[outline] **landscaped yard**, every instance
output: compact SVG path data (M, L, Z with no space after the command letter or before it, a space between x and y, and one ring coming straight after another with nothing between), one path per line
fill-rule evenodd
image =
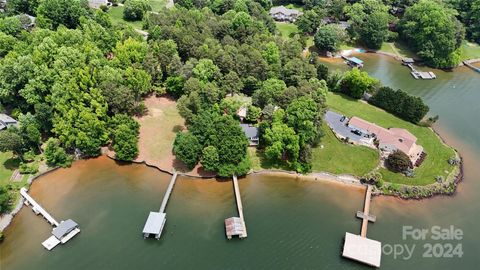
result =
M278 29L282 37L288 37L293 33L298 32L298 28L295 24L291 23L281 22L276 22L277 29Z
M114 7L111 7L108 12L110 15L111 19L114 24L125 23L135 28L140 29L142 28L142 21L125 21L123 18L123 13L124 7L122 6L118 6ZM165 6L166 2L166 0L149 0L153 12L157 12Z
M337 139L337 138L328 126L324 123L323 128L325 135L321 141L320 146L314 148L312 154L313 158L312 167L313 171L329 172L336 174L351 174L360 177L374 169L379 163L379 155L377 150L363 146L358 146L344 143Z
M435 176L443 176L445 180L454 167L448 164L448 159L455 155L454 150L441 142L440 138L429 128L418 126L400 119L378 108L360 101L351 99L341 95L333 93L329 93L327 99L327 105L332 110L350 117L357 116L366 120L377 124L386 128L395 127L404 128L408 130L418 138L417 144L422 145L427 155L426 159L420 167L415 169L415 177L411 178L406 177L402 174L397 173L393 173L385 169L380 170L384 180L388 182L410 185L425 185L435 183Z

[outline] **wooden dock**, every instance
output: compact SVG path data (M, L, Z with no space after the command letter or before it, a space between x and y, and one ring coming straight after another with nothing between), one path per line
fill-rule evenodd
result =
M247 232L246 225L243 212L243 207L241 197L237 176L233 174L233 181L235 197L238 211L239 217L233 217L225 219L226 232L227 238L230 239L235 235L237 235L241 238L247 238Z
M31 205L33 210L37 215L40 214L53 226L58 226L59 224L45 209L41 206L27 193L27 189L25 188L21 188L20 193L25 199L27 205Z
M364 210L363 211L357 211L356 216L362 219L361 233L358 235L346 232L344 240L345 239L342 256L374 267L380 267L381 259L381 242L366 238L368 222L376 222L376 217L370 214L370 209L372 186L368 185L365 193Z
M166 222L166 215L165 210L169 199L173 190L178 175L175 171L168 186L161 204L159 212L150 212L142 232L143 232L144 238L148 238L150 235L154 235L157 240L159 240Z
M363 216L362 222L361 233L360 235L363 237L366 237L367 233L367 229L368 223L370 220L369 215L371 198L371 194L372 186L370 185L368 185L365 197Z
M436 79L436 75L432 72L431 71L427 72L425 72L419 71L414 68L412 64L408 63L410 64L406 64L411 70L411 75L416 79L425 79L427 80L432 79Z
M177 172L174 172L174 173L168 186L165 194L159 211L160 213L164 213L169 199L171 194L173 190L173 188L176 182L177 176Z
M37 215L40 214L47 220L47 222L53 226L52 235L46 240L41 244L49 251L56 247L59 244L64 244L71 239L80 232L80 230L77 223L70 219L64 221L58 222L42 207L28 194L26 188L21 188L20 193L25 199L25 205L31 205L33 210Z

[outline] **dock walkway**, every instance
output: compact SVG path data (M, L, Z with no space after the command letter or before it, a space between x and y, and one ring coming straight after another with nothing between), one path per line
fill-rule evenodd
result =
M25 199L25 205L31 205L33 210L37 215L40 214L47 220L47 222L53 226L52 235L46 240L41 244L49 251L56 247L59 243L64 244L67 242L80 232L80 230L77 223L70 219L63 221L59 223L41 206L28 194L26 188L21 188L20 193Z
M59 224L45 209L41 206L27 193L27 189L25 188L21 188L20 193L25 199L28 204L32 205L32 209L36 214L40 214L53 226L58 226Z
M380 267L381 259L381 242L366 238L368 222L375 222L376 217L370 214L370 206L372 190L372 186L368 184L366 191L365 197L364 208L363 212L359 211L357 212L356 216L362 219L362 224L361 231L360 235L356 235L351 233L346 232L345 236L345 240L343 249L342 256L368 265L376 267Z
M473 63L480 62L480 59L471 59L473 60L469 60L463 61L464 65L470 68L475 71L480 73L480 68L473 65Z
M228 239L232 239L232 236L236 235L240 238L247 238L247 232L246 225L243 212L243 207L237 176L234 174L233 179L234 190L237 207L239 217L230 217L225 220L226 234Z
M359 234L363 237L366 237L367 233L367 228L369 220L369 214L370 208L371 196L372 186L370 185L368 185L365 197L364 209L362 223L361 234Z
M173 190L173 188L176 182L177 176L177 172L174 172L174 173L168 186L165 194L159 211L160 213L164 213L169 199L171 194Z

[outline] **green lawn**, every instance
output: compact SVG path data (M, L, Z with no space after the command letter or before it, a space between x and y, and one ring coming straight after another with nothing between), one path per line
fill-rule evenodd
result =
M288 37L293 33L298 32L298 29L296 25L292 23L278 22L276 22L277 29L278 29L282 37Z
M357 116L366 120L377 124L386 128L395 127L404 128L408 130L418 138L417 143L423 146L427 156L421 167L415 169L415 177L411 178L405 177L403 174L393 173L385 169L380 170L384 180L388 182L412 185L427 185L435 182L435 177L441 175L446 179L448 175L454 168L447 162L449 158L455 155L454 150L442 143L439 137L429 128L418 126L400 119L378 108L360 101L351 99L338 94L329 93L327 100L328 107L333 110L348 116Z
M0 186L3 186L9 183L11 177L14 170L18 168L19 164L19 160L17 159L13 159L13 156L11 152L0 152Z
M110 15L112 22L112 23L117 24L125 23L135 28L140 29L142 28L142 21L126 21L123 19L123 15L124 7L122 6L117 6L115 7L111 7L108 12ZM153 12L157 12L165 6L166 2L165 0L149 0Z
M461 59L462 61L470 59L480 58L480 45L476 44L477 43L464 42L462 45L462 52Z
M363 146L358 146L344 143L337 139L337 138L328 126L324 123L323 128L325 135L322 139L320 145L323 145L323 148L319 146L313 149L312 157L313 155L312 170L317 171L328 172L336 174L351 174L360 177L373 170L379 164L379 155L377 150Z
M415 53L412 52L408 47L408 46L401 42L384 42L380 50L381 51L390 53L395 54L402 58L418 58Z

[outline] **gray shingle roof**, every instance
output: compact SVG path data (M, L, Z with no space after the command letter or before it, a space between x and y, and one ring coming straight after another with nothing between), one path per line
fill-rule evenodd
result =
M257 127L247 124L240 124L241 127L243 131L248 138L257 138L259 132Z
M78 224L72 220L70 219L67 220L62 222L54 229L53 229L52 233L56 238L60 240L62 238L66 235L73 230L78 227Z

